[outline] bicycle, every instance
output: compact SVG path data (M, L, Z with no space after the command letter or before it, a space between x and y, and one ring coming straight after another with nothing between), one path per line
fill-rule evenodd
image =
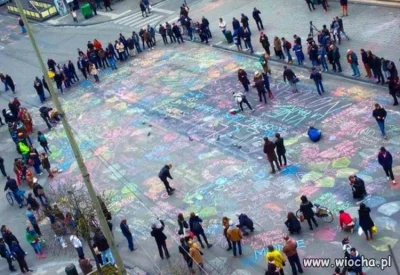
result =
M16 201L14 195L12 191L8 191L6 194L6 198L9 204L12 206L14 205L14 201ZM25 191L21 190L19 190L19 194L22 200L22 205L25 206L28 204L25 195L24 197Z
M318 204L314 204L315 208L316 207L315 216L323 220L328 223L331 223L334 219L334 217L331 211L326 207L322 206ZM297 218L301 219L300 218L300 217L302 214L299 208L296 213Z

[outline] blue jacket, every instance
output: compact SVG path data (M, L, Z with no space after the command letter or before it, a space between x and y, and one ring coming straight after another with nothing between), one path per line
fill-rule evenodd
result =
M378 155L378 161L381 166L386 167L392 167L393 160L391 155L390 152L386 151L386 157L380 152Z
M189 223L190 231L194 233L195 235L200 234L204 232L204 230L201 224L202 223L202 219L197 216L193 218L191 218L189 219Z
M314 142L316 142L320 140L321 135L321 131L313 127L310 127L307 134L308 134L309 138Z
M240 28L240 22L238 20L234 20L232 23L232 26L234 30L236 30Z

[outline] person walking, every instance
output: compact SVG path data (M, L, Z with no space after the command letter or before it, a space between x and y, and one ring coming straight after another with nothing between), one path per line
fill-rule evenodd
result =
M255 72L253 80L254 82L254 86L257 90L259 98L260 103L261 102L263 101L264 98L264 103L267 104L266 93L265 87L262 75L260 72Z
M255 20L257 27L259 31L264 30L263 24L261 18L260 14L261 14L260 10L258 10L255 6L254 9L252 13L253 19Z
M15 95L15 87L16 85L11 77L11 75L10 77L7 73L5 76L5 81L4 79L7 88L8 85L9 89L10 87L12 91ZM7 89L6 90L7 92Z
M204 246L203 244L200 236L202 236L207 246L207 248L211 248L213 244L209 244L206 236L204 232L204 230L202 226L202 219L197 215L193 212L190 215L189 222L189 226L190 230L197 238L202 248L204 248Z
M170 187L170 185L167 179L169 178L169 179L173 180L173 179L170 173L170 169L172 168L172 164L167 164L161 169L158 175L158 176L163 183L164 183L166 190L168 194L168 195L172 195L175 190L174 188Z
M310 79L314 80L315 86L316 84L318 94L319 94L321 97L323 92L324 94L324 88L322 84L322 74L314 67L312 67L312 71L310 75Z
M45 253L44 255L42 251L41 244L40 235L33 229L29 226L26 229L26 234L25 234L27 242L32 246L35 252L37 258L46 258Z
M392 168L393 163L393 159L391 153L384 148L386 147L381 147L379 152L378 155L378 161L379 163L382 167L385 172L386 176L387 176L387 180L391 179L393 184L396 184Z
M275 55L279 57L279 59L281 59L285 60L285 57L282 50L282 46L281 42L277 36L275 36L274 39L274 45Z
M350 49L347 52L347 62L350 64L353 71L353 76L359 77L360 76L360 72L358 66L358 58L356 54Z
M251 42L251 33L249 29L247 28L245 28L243 34L243 38L245 46L248 49L250 49L250 53L253 54L254 52Z
M313 1L315 0L305 0L305 1L307 4L310 11L316 10L315 5L314 7L314 2Z
M205 33L209 39L212 39L212 36L209 26L210 25L208 19L206 19L203 15L202 17L202 23L201 23Z
M9 271L14 272L16 272L17 271L13 265L12 262L12 256L10 251L7 247L5 242L3 238L0 238L0 256L5 259L6 259L9 267Z
M387 137L385 131L385 122L387 114L386 110L379 104L377 103L375 104L375 108L373 111L372 115L376 120L382 135L386 140Z
M370 216L370 208L368 207L363 203L361 203L358 211L359 215L359 224L366 236L366 240L367 240L373 239L372 230L373 225L374 227L374 223L371 217Z
M84 254L82 242L77 236L76 234L77 232L75 231L74 230L70 236L70 241L77 252L78 256L79 257L84 256Z
M162 37L164 44L165 45L169 44L168 43L167 36L167 31L165 27L161 24L159 26L159 32ZM172 41L171 42L172 44Z
M164 221L160 219L158 219L161 224L161 226L159 229L156 224L153 224L152 227L151 236L154 237L158 248L161 259L164 259L164 253L167 259L171 257L167 248L166 241L167 237L164 233L163 231L165 227Z
M284 66L283 78L285 83L287 82L285 81L289 81L289 83L292 88L292 92L295 93L299 92L297 86L297 82L299 81L297 77L293 71L286 66Z
M133 251L137 249L134 246L132 233L131 232L128 223L127 225L127 220L128 219L124 218L121 220L120 227L121 231L123 235L124 235L128 242L128 246L130 251Z
M103 0L103 2L104 6L107 12L109 8L111 12L112 11L114 10L111 8L111 0Z
M48 201L43 188L37 181L33 186L33 193L36 198L38 198L42 205L46 207L48 205Z
M284 143L284 139L279 135L281 134L277 133L275 135L276 138L275 143L276 148L276 152L278 156L279 163L281 168L285 166L287 166L287 160L285 155L286 153L286 149ZM282 157L283 159L283 164L282 161Z
M230 223L230 219L227 217L223 217L222 220L223 234L226 239L226 240L228 244L228 246L227 251L228 251L232 249L232 243L230 239L227 234L229 227Z
M277 168L279 172L281 169L279 166L276 153L275 154L275 149L276 145L266 137L264 137L264 146L263 151L267 156L267 158L271 166L271 172L272 174L276 173L274 165L274 162Z
M7 173L6 173L4 164L4 160L0 155L0 170L3 176L6 177L7 177Z
M274 259L273 260L273 261L277 268L279 268L279 273L280 275L284 275L284 272L283 267L285 264L285 259L282 253L278 250L272 245L269 245L268 247L268 251L266 255L266 257L267 263L270 258Z
M348 16L348 0L340 0L340 3L342 11L342 17L347 16Z
M233 249L233 253L234 257L237 257L237 249L240 256L242 256L242 251L241 240L243 236L241 231L238 227L234 225L232 221L231 220L229 224L229 228L227 231L227 236L232 243Z
M27 31L24 23L21 17L18 18L18 23L21 29L22 34L28 33L27 32Z
M15 258L19 265L20 269L22 273L31 272L34 270L30 269L29 268L25 259L25 255L26 255L22 248L20 246L18 242L14 241L13 241L10 248L11 253L14 258Z
M354 221L350 215L350 214L344 211L345 210L340 210L339 213L339 225L341 229L342 230L346 231L350 231L350 233L353 233L355 225Z
M290 236L284 236L283 238L285 242L284 247L283 245L282 251L286 256L291 266L293 275L297 275L299 271L299 273L303 273L303 271L299 257L297 251L297 244L295 240L290 238L288 237Z
M261 32L260 34L260 38L259 41L268 56L270 55L270 44L268 38L265 33Z
M40 131L38 131L38 141L46 153L51 153L50 149L49 149L47 140L44 134Z
M269 99L273 99L274 97L270 88L269 76L268 75L266 72L263 72L262 75L262 77L265 89L267 90L268 96Z
M318 227L318 225L314 217L315 215L313 208L314 206L311 201L308 200L306 196L302 195L301 198L300 210L304 218L305 219L306 219L310 228L310 230L313 230L313 227L311 221L313 222L316 227Z
M195 274L195 273L193 269L193 261L191 257L190 256L190 248L185 239L186 238L180 238L179 253L180 253L187 264L189 270L191 274Z
M33 85L38 95L41 102L42 103L44 103L46 99L44 92L44 90L43 85L41 81L37 76L34 81L34 85Z
M102 260L104 264L108 262L112 265L116 264L111 251L111 250L107 241L100 228L97 228L95 233L93 239L94 244L96 245L98 249L101 253Z
M33 210L31 206L29 206L26 213L26 217L27 217L36 233L40 236L42 235L40 228L39 228L37 220L34 214Z

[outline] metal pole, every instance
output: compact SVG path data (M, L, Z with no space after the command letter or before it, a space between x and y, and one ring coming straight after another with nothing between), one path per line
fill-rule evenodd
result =
M116 262L120 274L123 275L127 274L121 257L117 249L112 235L104 215L99 201L96 196L96 193L91 182L90 177L84 162L80 151L69 123L60 102L57 94L55 91L47 72L46 68L39 50L31 28L22 7L20 0L15 0L18 10L27 30L31 43L36 54L45 79L48 84L52 100L60 116L66 134L78 165L85 184L94 206L96 210L102 232L104 233Z
M394 265L394 266L396 270L397 275L400 275L400 272L399 267L395 258L395 256L392 249L391 245L388 245L389 251L393 261Z

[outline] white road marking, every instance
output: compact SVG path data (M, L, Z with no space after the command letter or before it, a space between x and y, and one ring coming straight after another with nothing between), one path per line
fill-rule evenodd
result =
M156 11L162 13L168 14L171 15L175 13L175 11L168 10L159 8L155 8L155 7L150 10L152 11Z

